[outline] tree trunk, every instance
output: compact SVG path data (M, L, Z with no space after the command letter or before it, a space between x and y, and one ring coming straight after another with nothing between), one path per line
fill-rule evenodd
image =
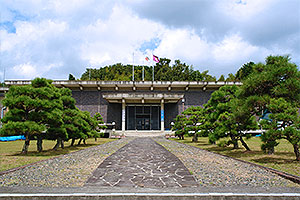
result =
M235 137L231 136L230 136L233 144L234 145L233 149L238 149L239 148L238 143L238 141Z
M97 141L97 137L95 137L95 141Z
M84 138L83 142L86 146L86 140Z
M75 139L72 139L71 142L71 146L73 146L75 142Z
M184 140L184 134L179 134L178 136L180 140Z
M42 152L43 148L42 145L43 139L42 141L42 137L43 136L39 135L37 137L37 150L38 152Z
M64 140L62 140L61 143L61 148L64 149Z
M57 142L55 146L54 145L53 150L57 150L61 144L62 139L59 137L58 139L57 137Z
M299 146L298 144L294 144L293 146L295 155L296 155L296 160L299 161L300 161L300 157Z
M247 144L243 139L244 138L240 137L240 140L242 144L246 149L247 151L251 151L251 150Z
M270 147L269 148L268 146L267 151L269 155L274 154L275 150L274 146Z
M193 142L197 142L198 140L198 136L196 132L193 136L192 141Z
M77 145L80 145L82 140L81 138L80 138Z
M21 154L27 154L29 145L30 145L30 140L29 135L26 135L25 143L24 144Z

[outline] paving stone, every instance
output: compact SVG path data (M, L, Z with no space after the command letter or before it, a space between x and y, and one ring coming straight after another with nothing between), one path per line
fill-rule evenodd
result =
M155 142L150 138L136 138L113 154L98 166L86 183L85 186L101 186L122 187L139 187L156 188L179 187L197 187L198 185L194 178L180 160L160 145Z

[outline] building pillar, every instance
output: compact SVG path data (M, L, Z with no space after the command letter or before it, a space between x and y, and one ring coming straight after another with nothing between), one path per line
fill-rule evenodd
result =
M181 113L185 111L185 99L183 97L182 102L182 109Z
M122 131L124 132L125 131L126 117L125 112L126 114L125 108L126 110L126 104L125 99L122 99Z
M164 131L164 99L161 99L161 131Z

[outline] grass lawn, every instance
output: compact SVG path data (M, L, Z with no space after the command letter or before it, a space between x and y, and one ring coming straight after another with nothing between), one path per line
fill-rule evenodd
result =
M259 137L253 137L246 141L246 142L252 151L248 153L239 143L240 149L234 150L233 151L232 146L226 147L220 147L216 145L209 144L207 137L199 137L197 143L191 143L192 137L185 137L185 140L173 139L172 140L194 146L203 149L207 150L232 157L251 162L264 166L282 171L299 176L300 176L300 163L295 160L295 156L294 154L292 145L285 140L279 140L280 144L275 148L275 154L273 155L264 154L260 149L261 141Z
M82 144L78 146L71 147L70 144L72 142L65 142L65 148L63 149L60 148L56 151L52 150L56 142L49 140L43 140L43 151L39 153L36 150L36 141L34 140L30 142L29 150L27 155L20 155L24 142L20 140L16 141L4 142L0 142L0 171L2 171L35 162L46 159L65 154L80 150L97 145L98 145L115 140L116 139L102 138L98 138L96 142L94 138L86 139L86 145Z

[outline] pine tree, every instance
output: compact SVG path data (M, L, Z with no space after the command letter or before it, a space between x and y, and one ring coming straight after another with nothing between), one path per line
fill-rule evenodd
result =
M195 107L193 106L188 108L182 113L185 117L186 129L193 137L192 142L194 142L198 141L198 136L199 132L202 128L202 126L205 120L204 110L201 106L197 106Z
M267 131L261 137L263 142L262 149L270 154L274 153L275 146L278 145L278 140L283 136L281 131L274 128L279 125L279 116L290 116L293 114L280 114L272 105L281 105L277 100L281 98L287 102L281 104L287 104L287 108L292 108L297 109L300 105L300 73L296 65L290 62L290 58L287 56L270 56L266 58L266 64L260 63L253 65L253 71L243 83L239 97L244 104L244 107L248 108L251 113L261 118L263 117L264 113L273 111L274 120L269 123L263 120L261 123ZM291 130L291 128L297 126L297 119L292 124L288 124L281 129Z
M38 151L42 151L42 140L45 136L46 131L50 128L54 128L53 119L61 122L60 113L60 100L59 102L60 95L55 87L50 83L53 81L42 78L37 78L32 81L31 85L19 86L11 86L3 101L3 105L9 108L8 112L2 120L4 124L1 130L1 135L12 135L21 134L25 136L25 142L22 151L23 154L27 154L30 141L33 137L37 137L37 147Z
M245 134L245 131L257 128L257 124L254 116L252 116L250 112L245 112L239 101L237 100L238 88L237 86L222 86L216 91L212 93L211 98L205 106L206 110L206 114L205 121L203 125L204 129L210 129L205 131L207 131L211 142L213 143L222 138L226 137L230 137L230 143L234 145L234 149L240 148L238 146L238 141L241 141L242 144L249 152L250 150L249 146L246 143L243 138L249 138L252 136L249 134Z

